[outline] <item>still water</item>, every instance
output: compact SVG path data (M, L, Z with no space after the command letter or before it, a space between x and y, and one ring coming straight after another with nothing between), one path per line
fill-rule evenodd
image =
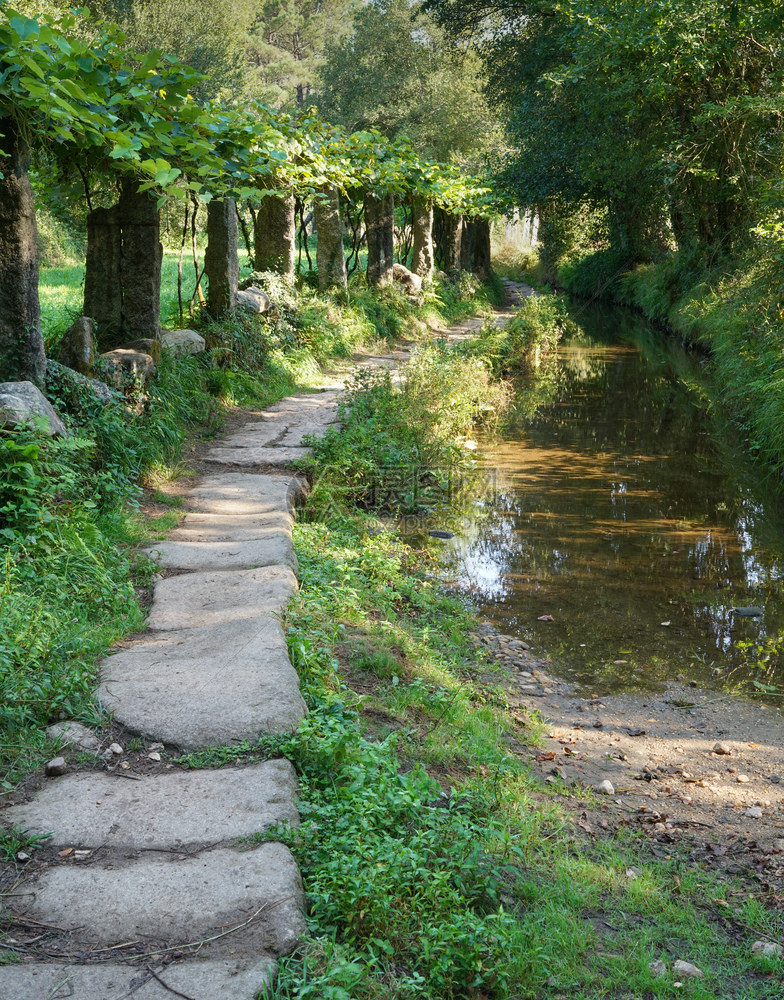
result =
M730 434L718 431L705 387L703 362L624 310L576 311L577 330L559 345L557 359L522 389L540 402L534 414L517 418L501 443L484 443L485 493L459 536L446 546L445 555L462 589L471 595L499 630L529 641L534 651L551 656L554 671L591 689L653 688L677 674L717 687L784 682L784 673L754 650L784 629L784 520L780 504L765 495L759 480ZM765 610L760 619L742 618L731 609L752 604Z

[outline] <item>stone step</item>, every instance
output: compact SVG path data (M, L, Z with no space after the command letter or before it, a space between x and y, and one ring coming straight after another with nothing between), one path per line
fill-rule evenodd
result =
M87 771L47 781L30 802L8 808L3 815L4 822L35 832L52 834L46 843L59 848L179 849L249 837L273 824L298 825L296 773L288 760L274 760L247 767L197 771L172 771L133 780L103 771Z
M223 473L218 475L204 478L201 483L190 491L186 499L188 509L204 513L239 515L263 515L271 513L293 512L295 502L307 492L307 485L301 477L280 474Z
M246 467L252 467L270 465L289 465L312 454L312 449L305 447L289 447L246 444L242 446L213 448L204 456L203 460L208 463Z
M299 691L299 679L288 658L285 636L276 618L269 618L150 634L105 660L101 668L100 700L122 725L144 736L188 750L257 738L261 733L282 733L294 730L307 711Z
M273 959L254 957L244 960L234 958L218 961L177 961L164 967L157 958L142 965L104 963L88 965L38 964L9 965L0 967L0 999L5 1000L128 1000L172 1000L173 990L194 1000L256 1000L261 990L272 984L277 967ZM166 985L154 979L150 967Z
M112 948L117 946L182 949L189 945L198 946L199 956L217 960L235 954L279 957L292 951L305 930L302 886L297 866L289 850L280 843L266 843L246 852L228 848L204 851L195 856L145 859L124 863L63 863L41 871L35 882L26 884L26 893L10 900L11 915L71 929L62 944L64 961L99 948ZM56 941L46 951L54 952ZM232 934L222 933L234 927Z
M215 625L251 619L260 619L281 613L298 588L295 574L288 566L274 565L243 571L200 572L182 574L161 580L155 585L153 602L147 623L148 631L166 631Z
M291 537L294 518L287 510L260 515L238 515L189 512L178 526L169 536L169 540L188 541L243 541L264 538L272 531L278 531Z
M188 571L193 570L213 571L236 570L279 565L288 567L296 573L298 566L296 556L289 531L276 528L264 529L259 527L254 533L260 537L244 540L204 541L184 540L174 537L170 540L157 543L145 549L146 554L163 569Z

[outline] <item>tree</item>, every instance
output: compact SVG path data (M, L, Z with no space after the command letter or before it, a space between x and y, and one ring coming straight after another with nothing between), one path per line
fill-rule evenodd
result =
M376 129L391 139L406 134L419 154L442 160L476 158L500 139L499 126L482 93L484 75L480 58L470 45L455 45L429 16L412 18L412 8L408 0L372 0L356 13L352 33L327 44L326 56L315 101L321 114L350 131Z

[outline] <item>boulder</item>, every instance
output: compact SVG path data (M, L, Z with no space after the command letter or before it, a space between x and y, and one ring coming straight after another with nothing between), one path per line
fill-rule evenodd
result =
M162 330L160 342L162 349L172 352L175 357L182 357L202 352L206 349L206 340L195 331L188 329L171 330Z
M82 316L74 322L65 334L61 343L59 354L59 361L64 365L84 375L91 374L96 354L96 348L94 334L94 321L90 317Z
M148 353L127 348L118 348L112 351L101 354L98 360L105 369L110 379L116 384L120 384L130 376L136 376L143 379L156 371L155 360Z
M118 349L127 350L148 354L156 364L160 360L162 345L160 339L145 338L121 344Z
M46 398L34 384L28 381L0 383L0 427L13 428L33 424L34 418L45 418L49 425L41 432L50 437L67 435L67 431L62 421Z
M421 276L413 272L402 264L398 263L394 263L392 267L392 275L394 280L404 285L408 293L417 295L421 292L423 280Z
M272 303L267 293L261 289L251 285L250 287L237 293L237 306L255 314L262 314L271 311L272 307Z
M79 393L86 390L102 402L110 402L118 398L116 393L104 382L86 376L52 359L47 359L46 376L47 386L57 388L58 397L67 391L78 400Z

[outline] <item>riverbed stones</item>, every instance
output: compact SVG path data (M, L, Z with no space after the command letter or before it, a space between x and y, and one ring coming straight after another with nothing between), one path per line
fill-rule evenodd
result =
M104 707L133 732L188 750L257 738L263 733L283 733L293 731L306 713L297 675L289 660L285 637L279 623L271 617L260 621L249 620L152 634L105 660L98 694Z
M173 771L129 781L104 772L80 772L46 784L33 801L7 809L4 820L37 833L50 833L49 843L55 847L74 846L84 848L173 849L208 843L213 844L251 836L278 822L298 826L296 773L288 760L273 760L243 768L187 772Z
M57 1000L67 997L72 1000L125 1000L132 996L134 1000L171 1000L175 989L180 995L218 1000L255 1000L264 986L271 985L277 964L270 958L255 956L251 960L234 957L215 961L176 962L165 965L151 966L166 985L162 985L148 970L135 965L114 963L95 965L38 964L34 965L7 965L0 968L0 996L5 1000Z

